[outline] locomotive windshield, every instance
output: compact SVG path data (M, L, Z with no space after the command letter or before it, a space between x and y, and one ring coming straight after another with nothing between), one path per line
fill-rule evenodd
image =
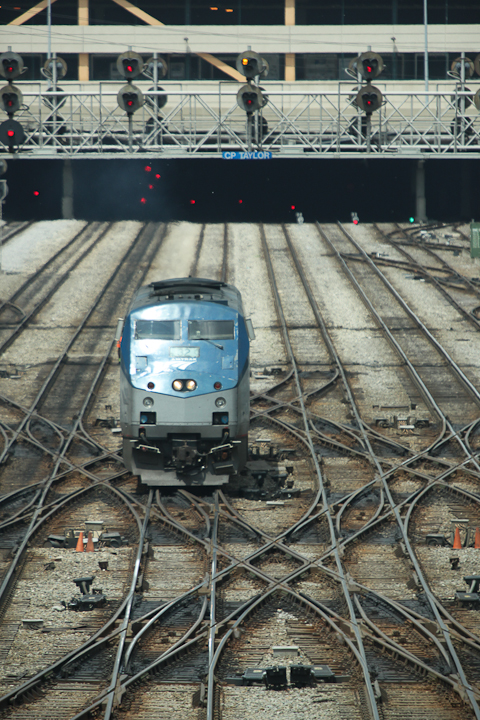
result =
M135 340L142 340L150 339L163 340L181 340L181 322L178 320L173 321L157 320L136 320L135 325Z
M188 340L221 340L234 339L234 322L229 320L188 320Z

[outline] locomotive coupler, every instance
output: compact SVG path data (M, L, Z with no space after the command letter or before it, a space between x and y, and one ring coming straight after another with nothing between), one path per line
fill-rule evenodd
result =
M177 460L182 463L186 465L190 465L200 456L196 448L188 445L186 442L185 444L175 448L174 453Z

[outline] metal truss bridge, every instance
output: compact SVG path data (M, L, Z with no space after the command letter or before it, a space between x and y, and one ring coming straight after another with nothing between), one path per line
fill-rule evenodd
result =
M272 156L299 157L341 156L355 158L366 154L375 157L478 157L480 153L480 116L472 102L474 92L452 85L431 91L411 92L382 89L383 105L370 116L362 114L355 103L356 89L347 81L330 90L318 92L285 89L265 83L264 93L268 96L268 102L262 111L253 115L251 144L245 114L236 103L238 84L224 83L197 91L165 86L165 90L144 89L145 104L130 117L117 105L117 89L110 83L95 85L95 89L77 90L44 89L39 85L18 83L23 95L23 105L14 118L24 126L26 140L16 151L20 157L123 157L159 155L178 157L221 157L223 152L255 150L271 152Z

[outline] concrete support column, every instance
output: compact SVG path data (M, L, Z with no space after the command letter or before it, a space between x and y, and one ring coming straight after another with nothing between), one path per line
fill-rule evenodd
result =
M73 193L74 186L73 179L73 172L71 160L68 158L63 161L63 184L62 207L62 219L74 219Z
M291 53L285 53L285 82L295 82L296 78L295 65L295 54ZM285 26L295 26L295 0L285 0Z
M78 77L80 82L88 82L90 78L89 77L89 53L79 53L78 72Z
M415 220L418 222L427 222L425 188L425 161L420 159L417 163L416 174L416 205Z
M285 25L290 26L294 26L296 21L295 20L295 0L285 0Z
M79 53L78 70L79 82L89 82L89 53ZM89 0L78 0L78 26L89 26Z
M291 53L285 53L285 82L295 82L296 77L295 66L295 54Z

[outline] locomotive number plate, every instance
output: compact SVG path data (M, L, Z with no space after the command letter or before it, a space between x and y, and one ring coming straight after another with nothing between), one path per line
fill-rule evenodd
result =
M199 356L200 350L199 346L180 346L182 347L175 346L171 346L169 350L169 356L172 358L180 358L185 359L198 358Z

